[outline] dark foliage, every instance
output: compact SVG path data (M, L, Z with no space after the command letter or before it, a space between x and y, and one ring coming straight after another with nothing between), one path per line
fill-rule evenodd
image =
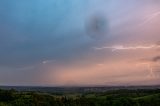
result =
M70 93L66 94L62 92L60 96L59 93L54 93L28 92L21 92L16 91L13 89L9 90L0 90L0 106L160 106L160 91L159 89L155 90L116 90L104 92L86 92L79 94Z

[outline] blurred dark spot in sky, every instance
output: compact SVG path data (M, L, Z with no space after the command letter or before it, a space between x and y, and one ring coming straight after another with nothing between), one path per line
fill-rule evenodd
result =
M109 26L108 24L107 17L101 14L97 14L92 16L87 20L86 25L86 32L90 37L94 39L99 40L106 37L107 35L108 30Z

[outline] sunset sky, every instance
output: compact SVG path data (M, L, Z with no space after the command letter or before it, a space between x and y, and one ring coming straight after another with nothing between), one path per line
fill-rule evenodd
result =
M53 86L79 86L114 85L151 85L160 84L160 7L160 0L0 0L0 85L10 85Z

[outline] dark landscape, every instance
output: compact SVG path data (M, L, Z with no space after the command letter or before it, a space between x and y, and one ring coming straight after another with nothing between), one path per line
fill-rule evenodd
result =
M1 86L0 89L0 106L160 106L160 86L118 86L98 87L40 87L20 86Z

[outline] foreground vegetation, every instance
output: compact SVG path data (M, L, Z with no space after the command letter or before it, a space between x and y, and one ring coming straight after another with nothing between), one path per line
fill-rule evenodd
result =
M13 89L9 90L0 90L0 106L160 106L160 91L159 89L153 90L123 90L115 90L103 92L85 92L81 93L65 92L52 93L38 92L33 91L35 92L27 91L29 92L23 91L16 91Z

